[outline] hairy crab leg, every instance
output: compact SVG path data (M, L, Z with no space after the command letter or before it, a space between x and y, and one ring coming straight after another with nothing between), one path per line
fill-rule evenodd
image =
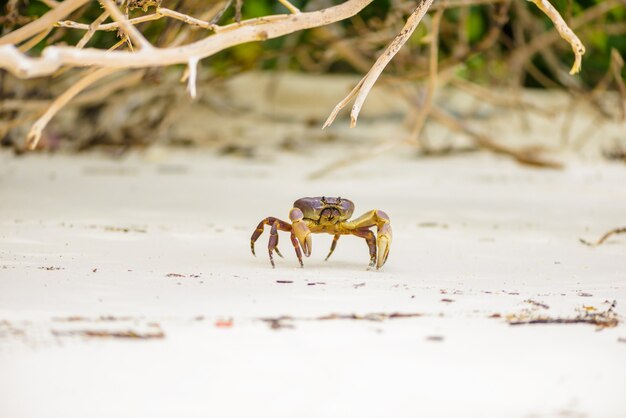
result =
M377 244L376 237L373 232L366 228L362 228L353 231L352 234L365 239L369 249L370 261L369 265L367 269L370 270L376 266Z
M290 220L292 221L292 229L293 233L296 237L303 251L305 256L309 257L311 253L312 249L312 245L311 232L305 221L303 220L304 216L301 210L297 208L292 208L289 213Z
M303 267L302 255L299 244L297 238L294 234L293 231L290 235L290 238L293 245L299 262L301 267Z
M332 242L330 250L326 258L325 257L325 261L327 261L334 251L336 247L338 239L340 238L340 234L335 234Z
M271 264L273 268L275 268L275 264L273 258L273 252L275 249L278 243L278 223L276 220L272 225L270 231L270 237L268 243L268 252Z
M363 228L367 228L373 226L377 226L377 245L378 251L376 267L378 270L384 265L387 259L392 239L392 230L389 217L383 210L372 210L351 221L344 223L343 227L350 230L355 230Z
M271 227L270 232L270 240L268 248L272 247L270 252L270 261L273 267L274 263L272 253L274 250L281 257L283 257L278 248L278 237L277 230L292 232L292 227L289 223L274 217L267 217L260 222L251 237L251 250L254 256L255 254L255 243L262 233L263 233L265 225L269 225ZM301 257L299 248L297 246L297 240L294 244L294 248L296 251L296 255L298 255L301 263ZM274 242L273 247L272 242Z

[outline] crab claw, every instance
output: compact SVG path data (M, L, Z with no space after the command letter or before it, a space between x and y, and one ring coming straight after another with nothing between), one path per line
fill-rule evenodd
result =
M386 222L378 228L377 235L377 240L378 254L376 268L379 269L384 265L387 259L392 239L392 229L390 223Z
M299 243L303 251L305 256L309 257L311 253L312 249L312 245L311 232L305 222L302 221L304 216L301 210L297 208L293 208L289 214L290 219L292 222L292 231Z

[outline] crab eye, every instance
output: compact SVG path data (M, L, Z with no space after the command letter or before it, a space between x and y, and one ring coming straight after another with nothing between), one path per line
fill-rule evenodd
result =
M337 198L337 202L339 205L342 201L342 198L340 197Z
M321 199L321 202L325 204L326 204L326 199L324 195Z

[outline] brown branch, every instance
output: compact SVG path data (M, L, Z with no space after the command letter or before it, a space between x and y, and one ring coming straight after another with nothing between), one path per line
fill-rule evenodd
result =
M616 228L611 230L607 232L598 239L595 243L587 241L579 237L579 241L584 244L590 246L598 246L602 244L608 239L612 236L615 235L619 234L626 233L626 227L622 227L620 228Z
M278 37L301 30L325 25L352 17L374 0L348 0L341 4L317 11L290 15L274 15L245 21L222 27L220 33L181 47L144 50L136 52L117 51L111 52L92 48L81 50L71 47L50 46L44 50L40 58L32 58L20 53L11 45L0 46L0 67L8 70L19 77L26 78L49 75L63 65L72 66L93 66L123 68L140 68L187 63L192 56L202 59L235 45L255 41L261 41Z
M132 25L112 0L99 0L102 5L115 21L119 24L121 29L128 38L132 40L133 43L139 45L140 49L145 50L153 49L153 47L134 25Z
M439 0L430 7L432 11L443 9L443 10L455 8L460 8L464 7L486 5L509 2L511 0Z
M576 35L568 26L556 9L546 0L528 0L537 5L538 8L551 19L560 36L570 44L575 55L575 60L570 71L570 74L575 74L580 71L582 62L582 56L585 52L585 47Z
M188 24L196 26L216 32L219 30L219 26L213 23L194 18L185 14L172 10L165 8L158 8L156 14L180 20Z
M85 30L89 30L91 25L89 25L68 20L63 21L55 22L55 26L60 27L74 29ZM153 14L145 15L134 18L128 20L129 23L134 25L140 23L157 20L163 17L164 15L157 12ZM117 22L108 23L99 25L96 30L103 31L114 31L120 29L120 24Z
M41 2L45 4L52 9L53 8L58 7L60 3L58 1L54 0L40 0Z
M622 121L626 120L626 85L621 75L624 64L624 59L615 48L612 48L611 53L611 69L616 83L618 88L619 96L619 104L620 116Z
M523 164L537 167L546 168L558 169L562 168L562 164L552 161L546 160L537 155L537 150L533 149L522 149L518 150L496 142L487 135L475 131L462 122L446 112L434 106L431 110L431 116L438 122L446 126L453 131L468 135L474 142L478 146L491 151L497 154L506 155L512 157L519 162Z
M538 106L532 102L523 100L515 95L505 94L495 94L492 90L462 78L453 78L450 82L453 86L466 93L482 101L489 102L499 107L506 107L520 109L522 108L531 110L544 117L549 119L554 118L560 114L560 110L553 109L549 109Z
M433 0L422 0L409 18L401 31L390 44L368 72L348 95L346 98L336 105L324 124L323 128L330 126L333 122L339 111L349 103L354 96L355 100L350 114L351 118L351 127L356 126L357 121L361 108L371 89L384 69L412 34L433 2Z
M89 25L87 31L79 41L75 47L80 49L84 47L92 37L98 29L103 21L107 19L110 15L109 11L105 11Z
M27 147L31 150L35 149L40 139L43 130L53 116L66 104L74 97L91 84L118 70L114 68L102 68L97 70L89 72L88 74L73 85L56 99L52 103L46 112L34 123L29 132L26 141Z
M296 14L300 13L300 10L292 4L288 1L290 0L278 0L281 4L289 10L291 14Z
M17 44L33 36L46 30L59 20L65 17L89 1L90 0L65 0L56 7L32 22L0 38L0 45L12 45Z
M47 37L50 32L54 28L50 27L38 34L33 37L19 47L19 51L23 53L28 51L34 47L46 37Z
M409 141L424 144L421 140L421 133L430 112L435 91L437 86L438 72L438 56L439 34L440 24L444 9L440 9L436 11L432 21L432 30L430 34L429 76L426 88L426 95L422 107L417 115L415 123L409 137Z
M519 67L521 63L528 61L528 58L558 40L560 35L558 31L550 30L538 36L536 36L527 44L523 47L515 50L510 58L511 68ZM573 30L577 29L602 16L615 7L619 5L619 0L605 0L590 8L572 20L569 27Z

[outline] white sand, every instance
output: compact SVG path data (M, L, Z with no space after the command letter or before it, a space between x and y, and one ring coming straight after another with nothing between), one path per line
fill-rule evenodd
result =
M626 224L626 170L620 164L569 161L566 171L533 170L484 154L418 161L407 155L388 156L347 169L323 180L309 181L305 176L325 163L321 152L306 157L283 154L270 163L213 157L207 153L151 155L135 155L118 162L94 155L16 158L0 153L0 417L625 417L626 408L626 325L598 330L590 324L508 325L504 316L526 310L552 316L575 316L584 305L606 311L609 301L617 300L617 312L622 314L626 296L626 236L617 236L601 247L591 248L578 243L578 237L595 239L606 230ZM344 236L330 261L324 262L331 236L314 236L313 255L300 270L287 236L281 236L282 258L273 271L267 258L267 232L257 243L257 259L249 253L249 237L259 219L271 215L286 219L293 200L302 196L326 194L352 198L359 213L375 208L384 209L392 219L394 238L389 259L381 272L364 271L369 259L363 240ZM420 313L424 316L380 321L310 320L328 314L396 313ZM151 340L53 335L88 330L164 333L164 338ZM292 315L291 328L273 329L258 318ZM528 299L548 305L548 310L528 303Z

